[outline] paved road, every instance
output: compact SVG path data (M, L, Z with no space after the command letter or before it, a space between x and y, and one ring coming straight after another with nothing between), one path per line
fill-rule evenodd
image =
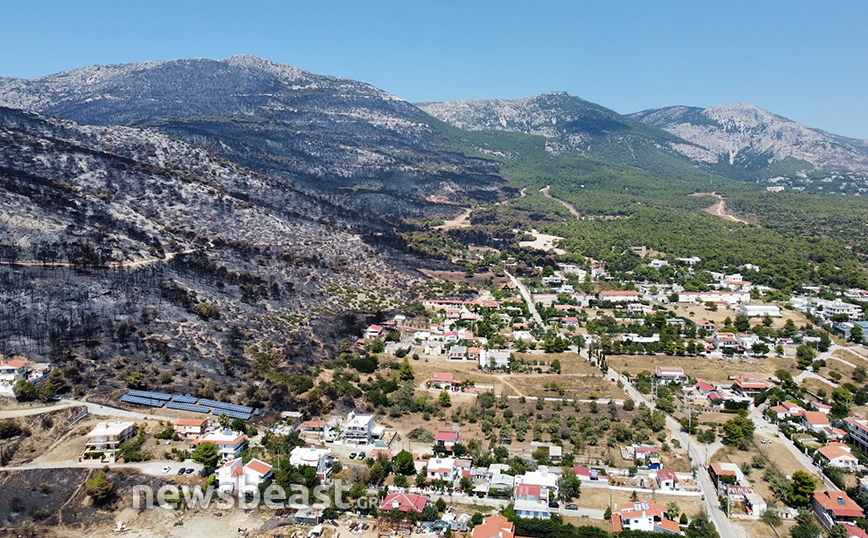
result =
M135 419L142 420L150 419L177 420L177 416L158 414L155 409L149 412L144 412L132 411L86 401L65 398L59 402L54 402L42 406L10 410L0 410L0 419L36 415L62 408L80 406L86 406L89 414L93 415Z
M145 474L155 476L169 475L176 476L179 468L194 468L194 474L201 474L203 466L188 459L182 463L164 461L152 461L137 463L121 463L108 465L111 469L126 468L136 469ZM77 461L55 461L53 462L32 462L25 465L0 467L0 471L10 471L36 469L86 468L96 469L100 469L106 466L106 464L95 462L78 463ZM163 473L164 467L170 467L169 473Z
M704 463L713 456L714 452L723 445L718 443L708 446L697 444L683 431L680 424L672 417L667 415L666 420L667 425L682 445L688 447L688 452L692 460L699 468L696 474L699 486L705 496L706 510L714 523L721 538L737 538L736 530L731 521L726 517L726 513L721 510L717 502L711 502L717 500L716 489L704 467ZM643 403L650 408L655 407L629 383L624 382L624 392L638 404ZM608 374L613 379L618 379L621 375L610 367Z
M543 320L535 308L532 300L532 296L526 286L517 278L505 270L504 272L510 279L517 288L527 304L530 312L533 318L540 326L544 326Z

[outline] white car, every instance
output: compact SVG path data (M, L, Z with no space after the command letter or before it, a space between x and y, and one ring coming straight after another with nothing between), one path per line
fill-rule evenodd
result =
M167 466L162 469L162 474L167 474L171 471L171 467L169 466Z
M768 439L764 439L760 442L763 444L771 444L772 442L772 440Z

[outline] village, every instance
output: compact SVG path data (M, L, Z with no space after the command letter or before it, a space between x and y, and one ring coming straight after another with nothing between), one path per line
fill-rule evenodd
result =
M278 462L312 470L321 483L366 483L378 498L376 505L345 511L343 518L380 516L371 531L406 534L422 528L402 521L424 522L424 532L472 532L472 538L515 536L515 525L500 514L597 526L608 531L637 530L682 535L696 517L709 517L723 536L735 536L739 527L761 536L772 511L784 529L795 525L804 506L826 530L843 523L851 536L862 536L868 478L861 478L868 462L868 396L864 388L868 358L859 336L868 327L858 303L867 293L852 289L831 300L823 289L807 289L784 304L766 304L756 298L775 290L757 288L737 274L712 274L714 289L700 293L646 282L631 289L605 289L594 294L576 291L591 282L606 282L606 271L565 265L522 280L506 272L507 280L480 290L474 299L422 299L425 313L401 314L366 328L355 344L356 353L394 357L414 384L416 397L433 403L434 413L397 418L370 406L316 417L290 409L261 413L259 409L187 395L129 390L113 405L85 405L78 418L90 431L69 437L32 461L57 466L132 465L144 473L215 485L224 493L244 497L275 481ZM272 529L292 524L312 526L314 535L329 531L329 506L295 504L280 510ZM0 383L9 395L21 381L38 387L52 367L15 358L0 366ZM144 431L163 433L144 446L167 461L180 461L180 469L155 463L119 464L123 444L144 438ZM807 499L788 504L780 483L792 483L798 472L807 476ZM194 460L199 445L216 445L217 458L208 466ZM290 451L272 454L273 438L294 439ZM49 406L73 406L85 403L49 395Z

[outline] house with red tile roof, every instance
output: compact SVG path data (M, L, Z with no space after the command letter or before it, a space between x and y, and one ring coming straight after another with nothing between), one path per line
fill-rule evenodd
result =
M572 468L576 473L577 477L584 482L585 481L598 481L601 479L606 480L606 475L595 469L583 466L576 465Z
M868 421L863 420L855 417L849 417L844 419L845 424L850 436L850 440L859 448L864 451L868 449Z
M176 420L174 427L174 432L180 437L184 439L193 439L205 434L209 424L208 419L187 418Z
M809 405L813 410L825 413L826 415L830 414L832 407L828 405L821 402L812 401Z
M767 381L757 376L753 375L742 374L737 377L734 382L737 391L744 396L754 396L768 389L770 385Z
M378 325L370 325L366 330L364 336L365 340L371 341L379 338L383 338L384 334L384 328Z
M398 510L402 512L408 513L412 512L417 513L421 513L424 508L428 504L429 498L424 496L409 494L402 494L395 493L386 496L379 509L386 512L393 510Z
M272 466L255 458L245 465L240 457L226 462L217 469L216 474L219 484L220 491L238 495L242 495L247 492L251 492L256 491L260 483L272 477Z
M710 393L715 391L717 389L712 385L703 381L699 381L696 385L697 390L702 394L707 396Z
M444 389L450 389L454 380L454 374L447 372L433 372L432 375L431 382L432 386L437 388Z
M840 491L815 492L812 499L812 505L815 515L825 529L829 529L837 524L855 523L857 519L866 517L861 507L844 492Z
M802 420L801 422L803 427L816 433L822 432L825 428L830 426L829 416L824 413L817 411L805 411L802 415Z
M658 484L661 490L674 490L678 489L679 480L676 474L673 470L663 468L656 471Z
M834 442L816 450L814 457L816 461L822 466L828 466L855 471L858 464L858 459L853 455L850 447L842 443Z
M454 430L441 430L436 434L435 441L436 444L444 447L447 452L451 452L453 447L456 443L460 443L460 436L458 431Z
M17 360L12 360L0 365L0 383L9 384L11 385L17 383L18 380L27 380L28 367L25 361Z
M682 381L688 378L681 367L660 366L658 365L655 369L655 377L663 381L676 381L674 382Z
M484 518L482 524L478 525L473 529L472 538L515 538L515 528L514 524L508 521L507 518L501 515L497 515Z

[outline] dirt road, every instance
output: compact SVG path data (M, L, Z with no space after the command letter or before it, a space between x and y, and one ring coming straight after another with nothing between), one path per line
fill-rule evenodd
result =
M581 220L581 215L575 207L574 205L561 199L555 197L550 194L550 185L547 185L539 191L544 194L544 196L557 201L569 210L577 219Z
M716 197L717 201L718 202L703 210L712 215L727 221L748 224L748 222L726 213L726 204L725 199L721 195L714 193L696 193L689 195L693 197L710 196Z

